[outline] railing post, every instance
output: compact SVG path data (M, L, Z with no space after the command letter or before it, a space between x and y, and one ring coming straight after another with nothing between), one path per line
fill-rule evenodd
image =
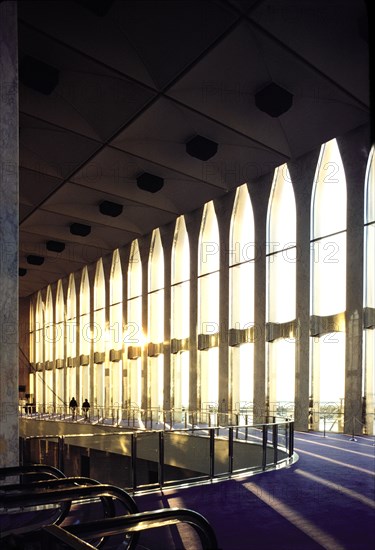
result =
M273 424L273 444L274 460L274 464L276 465L278 461L278 426L275 422L275 424Z
M213 479L215 474L214 468L215 454L215 430L212 428L210 428L209 437L209 442L210 448L209 457L210 461L209 470L210 479Z
M291 457L293 455L294 451L294 421L290 421L289 424L289 457Z
M159 453L158 474L158 480L160 488L162 488L164 484L164 432L160 431L162 432L159 432Z
M269 427L265 423L262 427L262 469L264 470L266 469L267 461L267 428Z
M233 436L234 434L233 427L229 427L229 431L228 436L229 438L228 443L229 463L229 475L232 475L233 471L233 455L234 447Z
M248 416L249 415L245 414L245 438L246 442L248 438Z
M135 491L137 486L137 474L136 470L137 452L137 433L133 433L132 435L131 433L131 461L132 481L132 485L133 491Z

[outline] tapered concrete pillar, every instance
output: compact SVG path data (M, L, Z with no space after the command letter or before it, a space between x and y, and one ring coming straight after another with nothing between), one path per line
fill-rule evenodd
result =
M1 249L0 264L0 321L1 333L0 356L0 467L17 465L19 461L18 450L18 276L18 133L17 17L17 2L5 1L0 4L0 76L1 80L0 109L0 242Z

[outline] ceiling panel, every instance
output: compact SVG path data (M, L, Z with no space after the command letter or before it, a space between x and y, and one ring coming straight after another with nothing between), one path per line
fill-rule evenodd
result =
M20 266L27 268L27 274L19 279L20 296L26 296L143 235L147 235L156 227L173 222L178 215L200 208L208 201L223 195L245 181L261 185L260 175L271 174L275 167L319 147L321 143L368 123L368 51L364 2L356 0L211 0L137 0L105 2L55 1L22 1L18 2L20 63L28 55L59 69L59 82L52 94L41 93L20 82ZM257 109L255 95L272 81L293 94L293 106L277 118ZM198 134L219 143L216 155L204 162L186 154L186 141ZM145 171L164 179L164 186L156 194L138 189L136 180ZM117 218L108 218L97 211L102 199L123 204L123 213ZM69 226L74 221L92 225L91 234L85 238L70 235ZM66 243L66 250L58 255L45 251L46 240L57 240ZM41 267L27 265L26 256L38 249L46 260ZM94 10L107 4L108 10L100 14Z

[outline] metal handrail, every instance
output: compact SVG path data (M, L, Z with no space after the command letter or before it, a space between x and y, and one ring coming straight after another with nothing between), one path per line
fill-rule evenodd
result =
M12 477L20 475L38 475L42 474L47 475L54 478L65 478L66 476L61 470L53 466L42 464L31 464L29 465L21 465L17 466L7 467L0 468L0 477Z
M77 536L85 538L100 536L105 537L123 533L138 533L144 530L163 527L183 523L188 523L195 529L199 537L204 550L218 550L218 545L216 535L210 523L200 514L192 510L177 508L169 508L152 511L142 512L126 516L119 516L115 518L110 518L102 520L97 520L81 524L77 524L65 527L67 531ZM134 549L134 538L129 543L128 550Z

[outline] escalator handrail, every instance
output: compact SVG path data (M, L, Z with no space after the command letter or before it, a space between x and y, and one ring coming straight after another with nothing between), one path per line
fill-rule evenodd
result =
M117 499L123 503L131 514L137 513L138 509L134 499L124 490L115 486L104 484L72 487L56 489L49 489L39 492L25 490L18 493L0 494L0 507L7 508L21 508L49 504L57 504L68 501L77 500L75 501L98 497L112 497Z
M176 508L168 508L136 513L126 516L121 516L77 524L63 527L68 531L82 538L97 536L101 536L105 537L123 533L139 532L144 530L178 524L179 523L188 523L195 529L199 537L204 550L218 550L218 545L216 535L211 525L204 516L190 509ZM135 548L133 538L129 543L127 550Z
M20 475L30 475L42 473L47 474L56 478L65 478L66 476L62 471L57 468L53 466L42 464L32 464L30 465L23 465L7 467L0 468L0 477L8 477Z

